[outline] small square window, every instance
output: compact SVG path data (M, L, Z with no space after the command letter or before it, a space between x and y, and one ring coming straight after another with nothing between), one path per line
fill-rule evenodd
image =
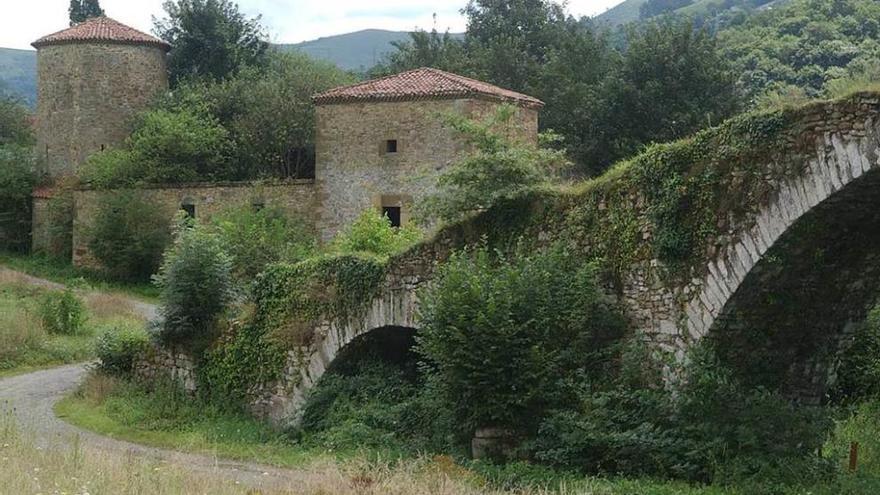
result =
M382 206L383 215L391 222L392 227L397 228L401 227L401 207L397 206Z
M396 140L387 140L385 149L386 153L397 153L398 151L398 141Z

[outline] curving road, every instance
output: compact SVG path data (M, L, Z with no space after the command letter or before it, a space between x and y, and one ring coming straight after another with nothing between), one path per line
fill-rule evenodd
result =
M283 469L252 463L225 461L212 456L186 453L149 447L105 437L75 427L57 418L53 410L54 404L76 389L88 371L90 365L76 364L0 379L0 413L11 412L22 429L32 434L37 445L44 448L68 447L78 440L79 445L119 455L134 455L182 467L189 471L221 477L258 489L293 490L308 473L304 471ZM0 268L0 274L14 274L17 279L36 285L55 289L64 287L60 284ZM156 315L156 306L131 299L132 307L149 319Z

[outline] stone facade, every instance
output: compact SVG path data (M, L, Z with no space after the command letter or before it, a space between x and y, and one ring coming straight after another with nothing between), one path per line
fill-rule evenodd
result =
M141 187L137 190L147 202L152 203L166 215L170 222L174 215L185 206L193 208L196 218L207 219L226 208L249 205L281 208L287 215L300 217L308 224L313 225L321 209L318 205L313 182L309 180L299 180L280 184L236 183L191 184ZM102 199L115 191L81 189L74 192L73 251L74 263L81 266L99 266L89 252L90 232Z
M139 112L145 109L156 95L168 89L165 49L159 46L98 42L80 42L43 46L38 51L37 154L45 159L47 173L51 177L73 174L81 163L91 154L109 147L119 147L131 132L132 118Z
M444 115L454 113L479 119L491 113L499 106L499 102L470 98L386 102L374 101L317 105L316 153L317 157L316 178L324 207L321 219L322 238L327 241L365 210L374 207L381 210L382 206L401 207L402 224L409 220L410 205L433 192L438 173L461 157L466 150L465 144L457 132L444 124ZM514 123L514 129L524 139L535 142L538 130L538 109L519 107Z

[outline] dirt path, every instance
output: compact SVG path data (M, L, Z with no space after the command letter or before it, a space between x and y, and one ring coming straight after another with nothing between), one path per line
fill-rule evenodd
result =
M65 286L59 283L45 279L35 277L25 273L13 270L0 266L0 281L12 281L53 290L63 290ZM148 303L130 297L118 296L120 300L122 300L136 312L148 320L155 319L158 315L158 309L155 305ZM77 292L84 296L102 294L97 291L77 290Z
M134 455L177 466L199 473L222 477L257 489L292 490L308 473L304 471L286 470L258 464L224 461L212 456L192 454L148 447L101 436L75 427L57 418L53 410L54 404L76 389L88 371L88 365L77 364L0 379L0 414L9 413L14 415L22 429L33 435L38 446L45 448L69 447L77 442L80 446L101 450L114 455ZM0 277L12 277L22 282L53 289L63 289L63 285L0 267ZM155 317L158 309L153 305L130 299L130 304L147 318Z
M177 466L189 471L227 478L232 482L238 482L257 489L291 490L298 485L298 481L309 474L304 471L286 470L258 464L224 461L212 456L185 453L143 446L98 435L75 427L57 418L53 411L54 404L75 389L88 371L87 366L80 364L46 370L0 380L0 413L5 409L12 412L22 429L33 435L37 445L43 448L67 447L78 441L81 446L100 450L115 455L129 456L134 455Z

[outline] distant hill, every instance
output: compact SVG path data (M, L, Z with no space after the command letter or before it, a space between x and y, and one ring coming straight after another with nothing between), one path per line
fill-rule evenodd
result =
M594 17L594 20L605 23L612 26L616 26L626 24L640 19L640 8L648 0L626 0L621 3L601 14Z
M298 50L315 58L328 61L346 70L364 71L372 67L394 48L391 42L409 40L409 32L377 30L366 30L340 35L327 37L296 44L282 44L278 46L283 50ZM0 93L7 93L21 98L30 105L34 105L36 98L36 52L31 50L20 50L0 48Z
M36 103L36 60L35 51L0 48L0 93L12 95L21 99L32 106Z
M346 70L365 70L372 67L382 60L383 56L393 50L392 42L409 40L409 32L391 31L372 29L345 34L321 38L316 40L295 44L285 44L279 45L282 50L297 50L307 54L314 58L329 61Z
M750 8L764 9L783 4L788 0L694 0L692 4L674 11L675 14L700 17L706 15L711 11L721 12L742 9L745 4ZM625 0L619 4L594 18L594 20L614 27L640 20L640 8L649 0Z

